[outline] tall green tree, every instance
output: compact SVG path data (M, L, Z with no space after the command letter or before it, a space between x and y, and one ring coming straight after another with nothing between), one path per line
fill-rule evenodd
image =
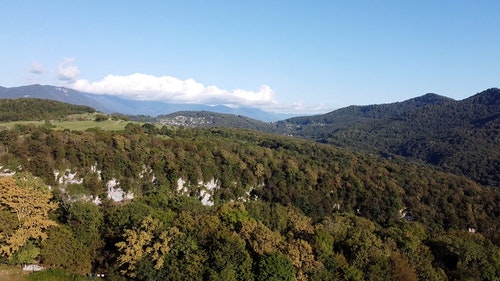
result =
M259 281L291 281L295 280L295 270L293 266L291 261L285 256L277 252L274 253L266 254L261 259L258 264L258 270L256 280Z
M41 254L40 254L42 263L48 267L53 267L62 268L70 272L81 274L86 274L91 272L93 255L92 255L89 247L87 247L82 243L76 239L71 231L67 226L60 225L56 227L51 227L48 231L48 239L41 242Z

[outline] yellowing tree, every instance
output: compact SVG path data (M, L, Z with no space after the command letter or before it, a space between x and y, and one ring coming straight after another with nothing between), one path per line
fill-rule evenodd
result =
M144 257L150 255L155 264L154 268L158 270L163 267L165 254L168 254L171 248L172 240L182 235L178 228L174 227L165 230L162 223L158 220L150 216L146 216L143 220L139 228L130 229L126 229L123 235L126 241L118 242L116 245L121 253L118 259L120 266L128 265L126 269L121 271L122 274L127 274L132 277L136 276L135 270L136 268L136 264Z
M55 222L49 219L49 212L57 208L56 203L50 201L52 196L49 189L45 185L42 180L25 173L21 173L14 178L10 177L0 178L0 213L6 213L15 214L18 222L10 225L15 229L6 229L0 233L0 256L12 257L27 241L39 239L43 240L48 237L45 232L48 227L57 225Z

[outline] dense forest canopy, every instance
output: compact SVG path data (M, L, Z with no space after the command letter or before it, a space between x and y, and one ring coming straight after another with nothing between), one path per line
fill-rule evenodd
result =
M440 171L429 165L411 163L400 157L384 158L316 142L247 130L222 128L200 129L130 123L122 131L104 131L97 127L86 131L56 130L49 123L41 126L20 124L0 131L0 200L0 263L21 264L36 261L53 270L60 268L75 278L90 273L105 273L107 280L465 280L497 280L500 275L500 189L481 185L466 177ZM14 202L27 202L36 208L20 217L21 206Z
M324 115L292 118L275 124L279 129L288 134L309 138L320 142L386 156L398 155L435 165L446 171L466 176L484 185L500 186L500 107L500 89L492 88L463 100L458 101L432 94L397 103L365 106L353 106L337 110Z

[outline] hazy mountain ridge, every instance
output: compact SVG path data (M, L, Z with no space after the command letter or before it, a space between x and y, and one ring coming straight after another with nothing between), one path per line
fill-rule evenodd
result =
M103 112L110 113L110 109L91 98L80 92L72 89L61 87L42 85L35 85L23 86L19 87L5 88L0 89L0 98L6 99L33 98L52 100L77 105L82 105L89 106L95 109Z
M54 100L77 105L84 105L92 107L99 111L106 113L118 113L128 115L146 115L154 117L160 115L170 114L179 111L208 111L227 114L244 115L248 117L266 122L270 122L280 120L294 116L293 114L270 113L257 108L248 108L244 107L238 108L233 108L222 105L213 106L198 104L174 104L157 101L152 101L132 100L110 95L102 94L93 94L77 91L69 88L46 85L29 85L25 86L6 88L4 87L0 88L0 98L9 98L13 99L27 97Z

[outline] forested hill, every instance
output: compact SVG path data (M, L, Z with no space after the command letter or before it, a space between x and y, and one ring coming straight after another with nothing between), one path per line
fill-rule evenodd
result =
M38 120L47 120L63 118L71 114L94 113L95 111L92 107L73 105L51 100L28 98L21 98L19 99L0 99L0 121Z
M206 128L219 127L240 128L251 129L265 132L269 132L273 129L270 124L244 116L240 115L218 113L206 111L180 111L166 115L160 115L155 118L154 121L162 125L167 125L191 127Z
M353 106L337 110L327 114L317 116L294 118L276 123L278 129L287 134L309 138L321 142L386 156L397 155L408 157L438 166L447 171L466 176L485 185L500 186L500 103L500 89L492 88L466 99L458 101L432 94L397 103L365 106Z
M357 106L355 105L339 109L322 115L297 117L284 120L283 123L299 124L303 125L313 123L318 123L331 125L337 128L345 127L347 124L351 124L361 122L365 120L388 118L393 118L398 115L415 109L419 107L433 105L438 105L454 101L453 99L433 94L428 94L418 97L401 102L386 104L382 104L362 106Z

